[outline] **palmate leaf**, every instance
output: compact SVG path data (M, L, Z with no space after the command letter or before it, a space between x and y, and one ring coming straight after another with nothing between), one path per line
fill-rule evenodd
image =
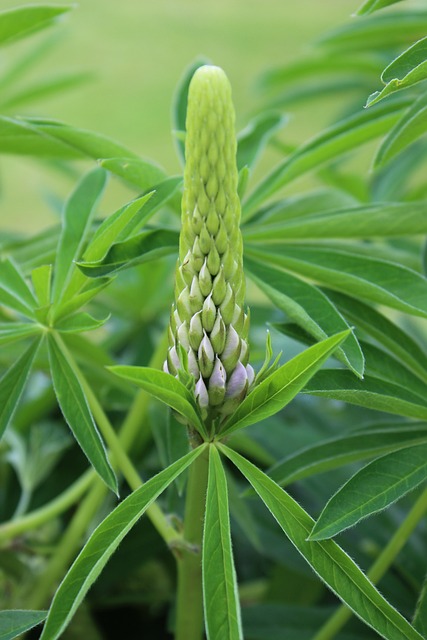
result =
M123 539L157 497L201 454L205 447L202 445L185 456L149 480L117 506L94 531L65 577L54 596L40 640L56 640L62 633L72 618L87 592Z
M6 344L24 339L40 332L40 327L34 323L6 322L8 323L0 323L0 345Z
M305 386L303 393L339 400L367 408L427 421L427 399L413 393L403 387L372 376L365 376L363 381L359 380L348 371L335 369L318 372Z
M260 421L278 412L292 400L321 366L350 335L351 331L347 330L330 337L318 343L307 349L282 366L255 387L225 423L221 429L219 436L221 438L237 430Z
M387 96L395 92L409 87L417 83L427 79L427 37L420 40L407 49L389 64L384 70L381 76L381 80L385 83L385 87L380 91L369 96L366 106L372 106Z
M425 91L411 106L402 116L391 130L378 149L374 162L375 167L379 167L383 166L409 146L415 142L427 132L427 94Z
M305 448L278 462L269 470L268 474L279 486L285 486L298 480L349 464L405 448L417 444L427 444L427 423L392 423L388 425L374 425L352 432L347 435L331 439Z
M104 277L106 278L100 278L94 281L89 281L89 284L86 284L80 292L76 294L71 298L66 300L62 300L61 305L56 314L55 320L55 324L62 322L62 319L67 317L85 305L104 289L112 282L113 278Z
M350 478L330 499L320 515L310 535L310 540L323 540L334 536L359 522L360 520L386 508L427 479L427 444L418 444L388 454L373 461L367 465Z
M285 185L300 176L332 160L336 161L341 155L359 147L363 144L388 132L397 121L401 110L410 104L408 100L400 98L378 106L374 109L358 113L334 125L300 147L280 164L268 175L263 179L248 198L243 208L242 219L247 220L253 215L259 205Z
M11 258L0 259L0 303L31 318L34 318L34 310L37 305L37 300L26 282L24 277L17 265Z
M340 238L365 238L377 236L384 237L389 237L409 235L419 235L427 233L426 202L387 202L382 203L336 210L331 210L323 214L317 212L313 215L272 223L267 219L267 224L254 224L246 227L243 232L245 241L252 243L272 243L298 240Z
M277 307L285 312L289 317L317 340L321 340L349 328L345 319L323 293L316 287L290 274L255 261L245 259L245 266L251 279L261 288ZM352 333L335 354L359 377L363 377L364 367L364 357L356 338Z
M74 262L79 255L88 233L97 205L105 187L107 174L104 170L97 168L82 178L82 179L65 205L63 228L59 239L54 271L54 278L52 292L52 301L58 304L61 298L65 297L74 267Z
M290 540L316 573L337 596L360 618L387 640L423 640L420 635L384 598L349 556L333 540L328 540L316 542L307 540L314 524L313 520L295 500L254 465L238 454L223 445L219 445L220 450L232 461L247 479Z
M200 418L195 402L194 396L179 380L167 373L147 367L119 365L107 368L115 374L142 388L153 396L166 404L183 416L198 430L204 435L206 435L205 428Z
M61 411L74 436L94 469L110 489L117 493L117 480L109 461L104 445L93 418L81 385L75 372L62 351L56 337L51 332L48 336L48 348L50 368L54 390Z
M26 36L50 25L58 18L72 9L73 5L63 6L41 5L27 6L19 7L0 12L0 45L6 44L13 41Z
M179 235L177 231L166 229L152 229L142 232L124 241L114 244L104 257L100 260L95 262L80 262L76 264L86 277L96 278L103 277L109 274L114 273L122 269L127 268L166 256L177 252Z
M427 355L423 349L422 345L418 343L400 327L395 324L384 315L372 307L356 299L328 289L324 289L325 293L355 326L361 329L387 349L407 367L427 383Z
M30 346L24 353L6 372L0 380L0 438L1 438L11 419L16 409L25 387L29 375L35 358L43 337L41 336L33 341Z
M44 621L47 615L47 611L15 610L5 610L0 612L0 640L12 640Z
M101 160L100 163L102 167L131 184L144 191L151 189L157 184L165 180L166 176L165 171L153 163L139 158L129 157L114 157Z
M202 551L203 593L206 633L208 640L243 640L240 615L240 608L231 542L229 515L227 481L219 454L215 446L211 446L209 452L209 471Z
M281 251L276 244L273 250L263 251L252 245L246 245L246 255L255 259L285 268L350 295L388 306L416 316L427 317L427 279L418 273L402 265L386 260L356 254L351 251L323 245L317 246L301 244L297 246L285 245Z

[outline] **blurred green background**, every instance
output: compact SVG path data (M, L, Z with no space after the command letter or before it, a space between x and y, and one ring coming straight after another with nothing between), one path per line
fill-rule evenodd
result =
M30 108L15 109L10 115L22 114L52 117L79 127L91 129L115 138L143 156L155 160L171 173L180 171L171 133L171 105L175 87L184 70L196 57L203 55L226 70L233 87L238 126L243 127L260 102L255 87L256 77L265 69L294 60L321 33L346 21L359 4L356 0L302 0L295 2L276 0L176 0L139 1L133 0L83 0L58 26L1 49L0 60L3 68L23 54L36 40L57 39L48 53L25 79L29 82L46 75L74 71L93 72L93 77L80 86L53 97L34 102ZM1 156L0 161L1 196L0 205L0 228L17 229L32 231L43 228L55 219L55 207L72 189L74 180L25 157ZM317 123L327 114L328 101L322 103L324 114L318 112L295 118L286 131L290 141L303 140L318 129ZM103 207L107 213L131 196L115 179L110 185ZM10 0L1 3L2 10L20 6L23 2ZM80 163L79 171L85 167Z

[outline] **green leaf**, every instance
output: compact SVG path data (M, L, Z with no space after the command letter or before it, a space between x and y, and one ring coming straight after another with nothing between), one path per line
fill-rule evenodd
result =
M80 262L76 264L86 276L94 278L102 277L116 271L163 257L177 252L179 235L177 231L166 229L152 229L141 233L124 241L114 244L104 257L100 260L95 262Z
M133 185L144 191L151 190L157 184L165 180L166 176L164 170L151 162L137 158L130 158L126 157L113 157L101 160L100 163L102 167Z
M389 50L414 41L425 36L427 28L427 11L411 9L392 13L386 13L355 20L335 29L319 40L319 44L339 50L339 56L345 50L349 51L360 50L366 51Z
M48 334L48 343L49 361L55 395L62 413L74 436L91 464L107 486L117 493L117 480L108 459L104 445L89 408L85 395L75 372L64 355L53 334Z
M72 73L63 73L57 76L52 76L39 80L35 83L29 84L23 89L19 89L8 95L1 96L0 107L2 110L21 109L25 105L29 104L34 108L33 106L36 101L78 86L95 78L93 73L82 72Z
M174 96L172 114L173 129L176 131L185 133L186 127L187 101L189 84L195 72L199 67L209 63L208 59L200 57L195 60L185 71L177 86ZM184 141L175 137L179 159L184 163L185 161L185 148Z
M260 204L288 183L311 170L317 169L322 165L332 160L336 161L340 156L385 133L395 124L403 107L410 103L406 100L401 99L392 101L379 106L374 110L370 110L359 113L337 123L300 147L280 164L262 180L249 197L244 206L243 219L248 220Z
M248 226L244 229L243 234L245 241L255 243L272 243L299 240L337 238L365 238L374 236L387 237L410 235L418 235L427 233L427 219L425 213L427 204L423 202L388 202L346 209L336 210L323 214L308 215L302 218L295 218L271 224L269 219L266 224L256 224Z
M13 416L23 392L39 347L43 338L40 336L32 342L29 348L24 353L6 372L0 380L0 439Z
M33 287L39 303L39 307L47 307L50 303L52 268L52 264L39 266L31 272L31 276Z
M374 425L360 429L347 435L331 439L305 448L277 463L269 470L268 474L279 486L285 486L298 480L349 464L391 452L416 444L427 444L427 423L402 423L386 425Z
M357 379L349 371L333 369L319 372L305 387L304 392L313 395L335 399L371 409L423 420L427 419L427 400L398 385L370 376L365 376L363 381Z
M40 332L40 328L36 323L32 323L5 322L7 323L0 323L0 345L9 343L20 340L38 333Z
M416 141L427 132L427 94L425 91L411 106L402 116L391 130L378 149L374 162L375 167L380 167L384 165L401 152Z
M332 246L312 246L303 244L296 246L287 245L281 250L275 247L267 252L251 246L246 246L246 255L255 258L259 261L266 261L285 268L348 294L388 306L416 316L427 317L427 279L409 268L389 261L357 254L346 250L336 249Z
M356 15L367 15L398 2L400 2L403 0L366 0L356 13Z
M84 287L82 291L68 300L63 300L55 318L55 324L62 321L61 319L68 316L83 306L97 295L113 281L113 278L109 278L100 278L95 281L89 281L89 284Z
M421 636L383 597L350 557L332 539L318 542L306 540L314 524L312 519L297 502L272 480L248 461L235 452L222 445L218 446L238 468L251 484L289 539L316 573L337 596L362 620L387 640L421 640Z
M427 444L418 444L388 454L373 461L367 465L350 478L329 500L319 517L310 535L310 540L323 540L334 536L359 522L363 519L386 508L427 479Z
M151 368L134 366L119 365L108 367L110 371L123 378L142 388L156 398L169 406L187 419L195 427L202 433L205 434L205 428L200 418L196 407L194 395L178 380L173 376L167 373Z
M253 389L232 415L228 419L223 426L220 433L221 438L237 430L260 421L278 412L292 400L314 374L352 332L347 330L333 336L307 349L279 368L267 378Z
M389 350L394 356L398 358L410 369L427 382L427 356L422 346L418 343L401 328L378 311L363 302L334 291L325 289L325 293L355 326L360 328Z
M56 323L55 324L55 329L61 332L72 333L76 332L91 331L103 326L107 322L111 315L110 313L105 317L98 320L87 313L81 312L68 316L64 319Z
M308 332L317 340L322 340L327 337L349 328L348 324L335 307L319 289L287 273L261 264L246 258L245 266L251 279L260 287L278 308L284 311L291 319ZM336 354L358 377L363 377L364 367L364 357L357 340L352 333Z
M46 27L53 23L58 17L72 9L73 5L63 6L41 5L35 5L33 6L23 6L3 11L0 12L0 45L6 44L10 42L26 36Z
M237 165L240 170L246 166L252 169L260 155L271 137L287 123L288 117L278 112L264 112L253 119L237 136Z
M243 640L241 624L240 607L237 589L237 582L233 558L229 517L227 481L220 457L215 446L210 446L209 457L209 473L207 493L202 552L203 592L206 632L208 640Z
M407 49L389 64L384 70L380 78L386 85L380 92L376 92L369 96L366 106L368 107L378 102L388 95L411 86L426 79L427 79L427 37L420 40Z
M205 447L201 446L192 451L169 467L153 477L119 504L103 521L95 530L71 567L57 591L52 602L40 640L56 640L62 633L72 618L87 592L123 539L153 502L171 483L182 472L198 457Z
M52 300L57 303L64 297L74 268L74 262L80 254L90 227L95 210L106 184L106 174L104 170L98 168L84 176L67 202L65 207L63 228L59 239L54 271L54 278L52 294Z
M11 640L18 637L18 636L44 621L47 615L47 611L14 610L4 610L0 612L0 640Z
M15 310L20 312L29 317L34 317L34 310L37 305L37 301L28 285L27 284L23 275L11 258L0 259L0 303L10 307Z

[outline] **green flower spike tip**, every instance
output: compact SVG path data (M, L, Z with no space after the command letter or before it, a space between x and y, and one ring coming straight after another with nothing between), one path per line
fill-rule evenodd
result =
M254 369L248 364L249 354L248 340L249 318L244 308L245 284L243 269L243 248L240 227L240 203L237 191L236 140L234 124L235 118L230 85L225 73L218 67L207 65L199 68L195 73L189 87L186 131L184 186L179 256L176 272L175 301L172 307L169 337L169 348L164 370L176 376L185 371L194 377L194 392L206 423L219 425L223 417L232 413L246 395L254 379ZM182 346L188 357L183 356Z

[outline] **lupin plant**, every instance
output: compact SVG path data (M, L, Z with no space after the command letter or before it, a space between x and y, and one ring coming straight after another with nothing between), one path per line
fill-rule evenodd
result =
M421 269L421 235L427 232L425 185L414 182L412 171L424 162L421 133L425 112L425 38L398 55L401 43L419 38L427 24L426 11L413 10L369 16L397 0L366 0L359 12L368 16L327 35L308 58L265 74L260 85L276 93L275 104L292 104L326 91L342 95L343 82L319 83L319 75L354 74L361 101L341 109L350 115L295 149L276 137L274 146L285 158L245 196L245 188L258 155L287 119L265 108L236 137L230 85L223 70L211 65L194 65L181 83L174 115L180 148L185 133L185 176L170 177L156 165L104 136L46 119L0 116L0 151L61 159L60 167L84 156L102 164L83 176L64 205L61 223L33 238L12 234L0 237L0 429L0 497L0 597L8 610L0 611L0 639L11 640L44 621L41 639L139 636L132 622L144 615L140 633L158 640L173 633L176 640L266 640L272 638L421 640L427 637L427 585L425 579L427 490L420 488L427 474L427 363L420 318L427 318L427 280ZM0 12L0 45L47 26L71 7L36 5ZM137 190L139 195L106 218L94 218L110 172ZM345 171L338 160L367 141L385 135L370 176ZM21 62L2 74L3 108L29 97L11 82L27 66ZM293 196L280 193L292 180L314 170L321 186ZM287 363L274 359L269 333L264 362L260 365L266 318L283 344ZM251 297L251 336L245 297L245 273L273 304ZM167 611L169 631L151 630L148 609ZM385 60L384 89L371 95L366 112L360 106L374 89ZM112 604L118 607L100 631L97 621ZM117 272L146 261L127 279ZM360 466L351 478L342 467L350 462ZM393 565L393 580L374 586ZM365 574L351 558L372 566ZM405 88L412 94L395 98L390 95ZM175 272L174 302L168 287ZM80 448L91 466L85 473ZM316 522L301 505L320 515ZM354 613L350 630L340 631ZM415 325L420 334L417 340L409 332ZM318 370L331 358L334 367ZM155 465L158 473L143 482Z
M216 66L204 65L195 72L189 87L186 129L184 185L182 204L182 224L179 246L179 256L176 270L175 301L172 308L169 330L169 347L164 370L178 377L181 369L195 379L194 393L209 432L215 433L223 420L239 406L254 381L254 371L249 362L249 315L245 311L245 278L243 268L243 244L240 229L240 202L238 194L238 174L236 160L235 118L230 85L223 71Z

